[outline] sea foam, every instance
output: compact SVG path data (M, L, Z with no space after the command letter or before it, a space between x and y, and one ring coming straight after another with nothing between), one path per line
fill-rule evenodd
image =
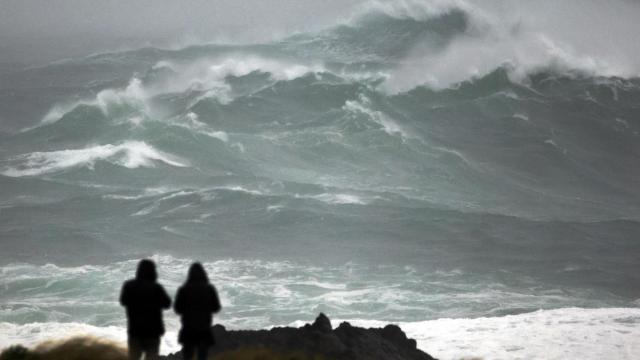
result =
M604 308L598 309L564 308L499 317L468 319L441 319L417 322L403 322L397 323L409 336L417 340L418 348L441 360L454 360L472 357L495 360L540 359L550 360L579 359L585 360L608 359L635 359L640 350L640 308ZM19 343L28 346L33 346L46 340L67 338L78 335L90 335L123 343L126 339L126 329L122 326L96 326L80 323L47 322L43 323L16 324L1 322L0 327L0 349ZM181 350L176 340L176 322L163 338L161 352L167 354ZM334 328L343 321L362 327L382 327L390 322L352 319L334 319ZM302 326L308 320L298 320L287 325ZM284 325L273 324L267 327Z
M417 340L419 348L440 359L449 360L477 357L483 359L501 360L534 359L556 360L573 359L593 360L600 359L635 359L640 351L640 308L603 308L595 309L573 308L562 308L498 317L487 317L471 319L440 319L428 321L398 323L408 336ZM380 321L352 320L353 325L369 327L381 327L386 324Z
M2 174L12 177L35 176L62 171L73 168L82 167L94 168L96 161L102 160L131 169L142 167L154 167L156 162L160 162L177 167L185 167L189 164L181 159L156 149L144 142L136 141L129 141L116 145L109 144L95 146L82 149L62 150L47 152L35 152L17 156L10 161L12 165L3 169Z

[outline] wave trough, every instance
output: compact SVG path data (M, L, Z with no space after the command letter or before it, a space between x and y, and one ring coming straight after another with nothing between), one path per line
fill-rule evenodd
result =
M0 149L0 339L39 341L46 331L81 329L118 338L125 322L113 295L139 258L154 255L168 288L176 288L191 260L204 261L221 291L225 310L220 319L226 326L261 328L315 318L319 311L360 324L398 323L436 357L484 356L488 358L566 358L571 351L588 360L604 356L629 359L638 349L637 333L639 284L640 182L640 81L635 60L612 57L611 47L590 33L595 45L576 43L559 28L547 26L553 14L537 16L544 6L517 5L530 10L523 14L512 9L498 17L488 2L442 1L371 2L340 23L258 44L203 44L173 49L145 48L64 60L39 67L2 71L0 79ZM536 334L538 340L523 344L517 332ZM615 4L600 10L605 13L630 5ZM580 11L596 29L600 20ZM169 317L170 328L177 329L177 319ZM553 7L576 5L570 0ZM167 339L165 351L176 344ZM621 29L612 21L611 33Z

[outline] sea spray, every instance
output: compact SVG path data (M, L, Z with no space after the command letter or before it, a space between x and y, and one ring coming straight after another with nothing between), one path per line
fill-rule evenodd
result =
M152 47L104 53L2 72L0 169L0 319L4 340L36 343L50 333L68 334L73 328L123 339L124 315L115 298L138 258L157 255L162 283L174 290L192 260L204 261L221 293L224 310L218 320L233 328L262 328L293 323L324 311L337 319L398 323L438 358L478 355L501 358L511 353L535 358L543 342L551 357L566 357L569 350L584 358L605 356L589 344L606 342L610 357L631 358L638 336L626 327L637 320L639 265L640 204L638 158L640 84L636 59L633 43L620 47L623 35L604 43L597 31L613 12L619 12L602 33L629 34L620 20L634 15L633 5L569 1L553 5L568 21L545 26L560 14L537 15L550 7L511 3L495 11L491 4L457 1L376 3L319 30L303 31L263 43L198 44L184 48L161 49ZM576 41L569 25L576 17L592 19L588 29L575 25L590 41ZM523 345L513 335L513 328L540 335L541 342ZM169 333L163 348L175 349L175 335ZM168 314L167 325L175 333L178 319ZM469 330L468 342L460 343L460 329ZM546 330L560 341L543 337ZM467 354L460 349L479 345Z

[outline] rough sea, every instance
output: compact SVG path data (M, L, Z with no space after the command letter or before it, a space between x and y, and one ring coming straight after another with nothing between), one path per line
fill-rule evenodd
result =
M544 39L533 43L552 54L529 61L486 61L472 72L456 71L456 56L470 56L492 42L484 23L465 7L417 8L413 7L372 6L320 31L303 32L258 44L207 44L168 49L149 47L61 60L41 66L0 68L0 348L17 343L34 344L46 339L88 333L124 341L126 318L117 301L122 282L133 276L138 259L151 256L158 264L160 280L173 295L192 261L202 260L220 294L224 310L214 320L232 329L298 325L326 312L336 327L341 320L364 326L400 325L427 353L444 360L475 356L487 359L635 359L640 349L640 78L607 74L556 49ZM177 351L178 318L169 312L162 353ZM436 63L447 79L427 76L418 70ZM426 63L413 60L416 52L433 54Z

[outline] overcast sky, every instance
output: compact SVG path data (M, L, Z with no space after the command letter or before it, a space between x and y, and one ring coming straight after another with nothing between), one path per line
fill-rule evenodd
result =
M52 35L59 36L85 32L117 36L142 35L171 35L177 33L210 36L221 28L230 27L241 27L281 29L287 30L296 27L311 26L348 12L359 0L212 0L104 0L98 1L76 0L0 0L0 32L5 36L25 36L36 37Z
M54 0L0 0L0 63L13 62L39 63L97 52L121 50L143 46L178 47L195 43L209 42L264 41L296 31L314 30L348 17L362 3L381 0ZM570 46L579 53L614 56L635 66L640 58L640 42L636 39L640 33L640 0L466 0L479 8L489 11L497 21L509 24L523 22L524 27ZM465 0L422 0L427 3L458 3ZM389 0L388 4L413 3L421 0Z
M112 50L149 44L168 46L192 42L215 41L261 41L293 31L311 29L334 22L336 18L347 16L361 0L136 0L102 0L98 1L78 0L0 0L0 61L38 60L77 55L108 49Z

